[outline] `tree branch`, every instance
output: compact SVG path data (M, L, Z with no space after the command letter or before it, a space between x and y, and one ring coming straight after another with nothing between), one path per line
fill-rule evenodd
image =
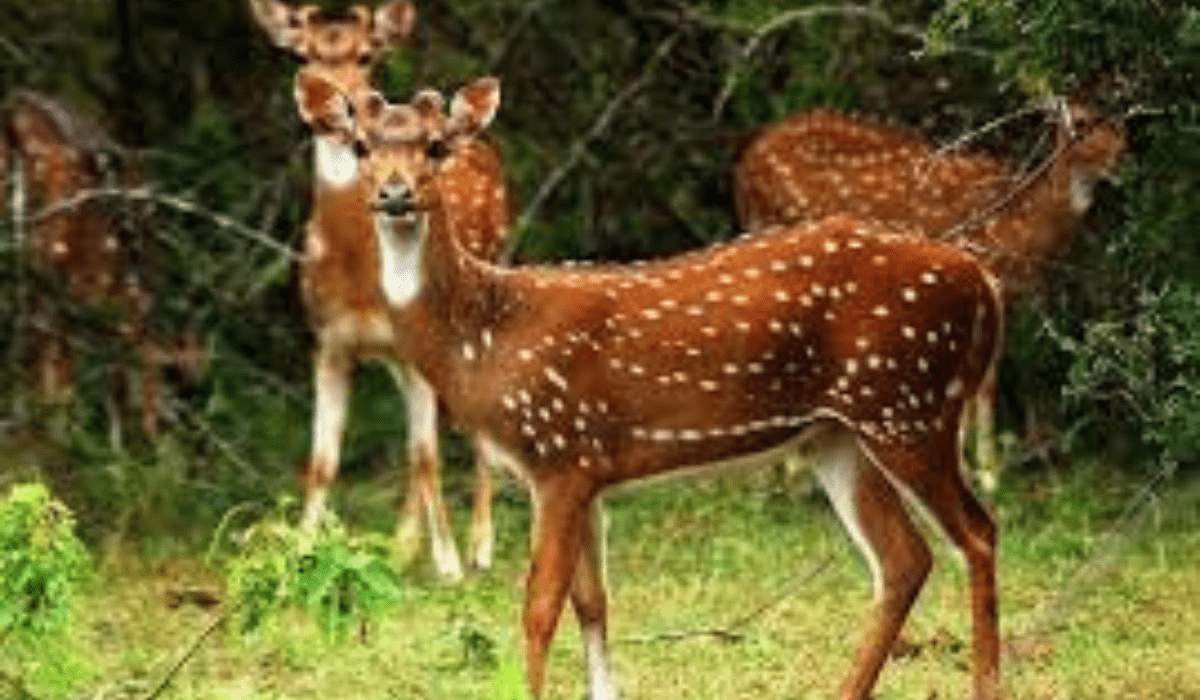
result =
M637 644L645 644L665 641L672 642L695 637L712 637L725 642L740 642L745 638L745 634L738 630L747 626L795 592L795 588L807 584L828 568L834 559L831 555L827 555L801 576L795 579L795 584L746 613L732 620L724 626L665 632L629 638L621 640L626 643Z
M166 674L157 686L143 700L154 700L159 697L182 668L195 654L204 640L229 619L230 613L227 609L214 616L211 622L193 641L189 647Z
M222 229L227 229L272 250L291 260L302 260L303 256L284 244L272 238L265 232L247 225L227 215L211 210L180 196L155 191L147 186L129 188L123 187L97 188L81 190L72 196L58 201L27 217L21 217L26 223L35 223L56 214L75 209L90 201L109 198L148 202L169 207L188 214L208 219Z
M661 42L638 76L615 95L596 118L590 129L573 144L566 159L559 164L544 181L531 201L516 221L508 237L501 259L508 262L519 247L521 237L542 205L585 154L589 144L605 131L622 106L641 90L650 80L658 66L674 47L682 35L677 32Z
M731 33L750 34L735 57L722 87L714 101L712 113L714 119L720 116L732 95L743 68L766 38L772 34L790 25L825 17L838 17L864 19L873 22L898 35L922 41L926 39L926 29L916 25L897 23L884 11L868 6L853 4L836 5L817 5L784 12L757 26L752 26L682 8L682 14L685 19L712 28ZM956 45L947 47L949 51L984 57L991 57L988 52L972 47Z

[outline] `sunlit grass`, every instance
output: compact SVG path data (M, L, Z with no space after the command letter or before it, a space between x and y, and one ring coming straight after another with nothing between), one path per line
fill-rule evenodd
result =
M609 499L612 653L625 700L831 698L847 669L871 608L868 575L821 497L774 494L762 476L710 482L679 482ZM1000 495L1002 622L1006 648L1004 683L1010 698L1089 700L1200 698L1200 625L1195 625L1196 601L1200 600L1200 485L1172 484L1132 519L1117 521L1139 485L1135 480L1102 478L1100 470L1082 467L1085 475L1036 474ZM326 641L304 612L287 613L250 636L221 630L201 644L161 697L193 700L281 698L503 699L502 666L510 676L520 657L519 617L528 515L522 495L510 489L498 506L497 568L454 587L436 582L426 560L405 575L405 601L399 610L336 643ZM222 574L204 565L199 554L160 560L109 552L85 588L67 636L34 648L8 643L0 669L21 679L34 698L144 698L218 613L191 605L168 607L169 592L183 586L215 587ZM904 631L917 653L888 663L876 692L878 700L968 697L966 577L943 544L934 544L938 564ZM547 698L580 698L585 693L578 633L568 608L553 649ZM391 485L349 486L341 506L350 520L389 529L392 497L364 498ZM466 509L457 508L458 532L466 532Z

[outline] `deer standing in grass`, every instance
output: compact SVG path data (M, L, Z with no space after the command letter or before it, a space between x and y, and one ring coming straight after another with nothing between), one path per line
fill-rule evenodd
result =
M779 224L813 221L841 213L885 223L913 227L935 237L943 237L979 255L1001 279L1009 309L1015 297L1037 286L1048 262L1065 247L1089 205L1097 182L1112 175L1126 146L1122 126L1100 118L1083 100L1074 99L1066 107L1066 116L1058 124L1055 150L1045 168L1030 178L1009 164L982 154L935 151L926 139L908 131L824 109L803 112L760 131L745 146L734 164L733 183L737 215L745 231ZM994 434L995 377L987 379L975 404L977 474L986 490L995 490L1000 470Z
M996 281L970 255L956 248L845 217L770 230L724 245L638 266L582 268L503 268L474 255L453 234L463 193L441 175L491 121L499 105L499 82L485 77L457 92L446 115L440 94L423 90L408 104L386 105L380 97L361 103L352 121L349 100L317 76L297 84L320 128L360 131L366 146L360 176L376 194L381 284L398 336L397 348L439 393L457 425L491 439L506 465L530 487L534 511L524 619L527 682L534 697L542 697L549 645L566 599L570 598L582 630L591 700L617 698L606 647L607 607L598 498L610 487L680 472L767 464L804 448L819 453L818 477L873 574L876 611L839 698L866 700L932 564L930 549L907 513L905 500L920 505L964 555L969 573L973 624L972 667L976 700L995 700L999 693L995 525L962 478L959 427L965 401L974 393L999 352L1003 306Z
M386 364L407 401L410 481L397 530L397 548L401 561L411 560L421 544L422 517L427 518L435 567L444 578L459 579L463 572L440 487L436 397L420 374L412 371L396 351L396 336L387 316L380 290L378 254L368 191L355 177L355 144L326 129L315 129L313 211L306 226L302 282L304 299L315 334L313 442L305 479L304 529L314 531L324 508L328 490L338 468L352 374L356 363L370 358ZM317 75L352 101L369 91L372 68L382 55L410 35L415 13L410 3L393 1L382 4L373 12L356 4L345 17L327 16L308 6L297 10L274 0L252 0L255 17L276 44L294 52L305 61L304 74ZM474 143L475 157L446 177L460 179L466 189L460 238L475 254L495 260L508 227L509 209L498 152L490 143ZM491 457L486 445L477 441L471 561L479 569L491 567L493 540L491 516ZM297 93L300 117L309 120L303 96Z
M107 396L111 444L119 450L123 441L123 416L128 397L137 394L142 433L152 437L159 432L164 369L175 366L194 379L206 359L194 333L170 340L154 337L147 326L154 297L142 284L132 262L121 216L105 203L86 198L89 190L118 185L124 151L92 118L58 100L34 91L17 91L5 109L3 141L12 163L10 178L11 209L19 219L19 230L27 228L32 267L36 274L32 304L35 391L42 403L62 409L72 401L75 391L74 365L77 311L103 315L113 340L137 353L140 370L136 378L121 358L111 363Z

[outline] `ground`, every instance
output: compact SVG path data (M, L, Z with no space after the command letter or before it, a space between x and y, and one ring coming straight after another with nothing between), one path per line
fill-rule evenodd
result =
M868 574L821 497L807 494L804 478L782 487L768 476L674 483L611 499L608 506L613 657L625 700L831 698L848 666L871 603ZM1176 477L1147 498L1138 495L1146 479L1078 464L1076 471L1024 474L993 503L1001 529L1000 573L1006 697L1037 700L1200 699L1200 626L1194 623L1200 592L1200 481ZM222 629L205 639L159 697L184 700L324 698L509 700L519 658L518 626L528 510L514 486L498 507L498 565L458 586L436 582L426 562L405 575L401 607L340 642L324 641L307 614L296 610L247 637ZM34 698L146 698L221 609L205 607L209 591L219 598L221 573L198 552L154 552L142 542L140 555L125 546L100 555L95 576L83 586L71 627L63 636L32 646L1 638L0 670ZM927 700L969 696L966 641L969 637L965 574L945 546L936 544L937 566L875 691L877 700ZM553 649L547 699L583 697L582 656L573 619L566 613ZM380 483L349 485L340 505L355 528L388 527Z

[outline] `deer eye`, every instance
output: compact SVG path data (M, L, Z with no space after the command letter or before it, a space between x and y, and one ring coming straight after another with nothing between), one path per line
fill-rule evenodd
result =
M449 155L449 149L445 141L438 139L428 143L426 147L426 156L431 159L436 160L441 160Z
M371 54L367 53L363 53L358 56L357 61L358 65L365 67L370 65L372 58Z

